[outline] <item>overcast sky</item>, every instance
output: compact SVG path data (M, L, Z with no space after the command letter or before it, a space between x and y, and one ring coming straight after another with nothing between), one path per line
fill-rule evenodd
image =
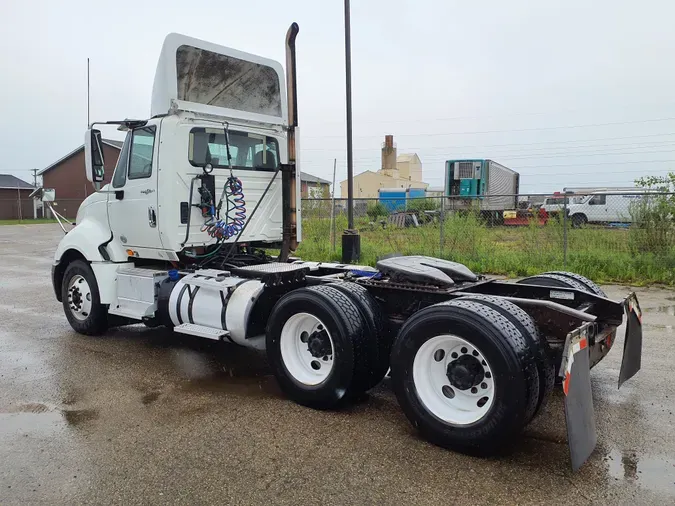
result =
M522 191L554 191L566 186L631 185L635 176L664 173L675 166L675 28L675 3L670 1L574 0L556 1L352 0L352 40L355 173L380 169L380 147L385 134L393 134L399 152L417 152L423 162L424 180L436 188L443 185L444 160L465 157L494 159L520 172ZM291 21L298 21L299 109L303 171L331 180L333 159L337 157L337 181L346 178L343 1L196 1L97 2L3 1L0 31L3 100L0 106L0 171L31 180L30 169L45 167L82 143L86 122L86 58L91 58L91 120L147 118L156 63L165 34L179 32L284 62L284 36Z

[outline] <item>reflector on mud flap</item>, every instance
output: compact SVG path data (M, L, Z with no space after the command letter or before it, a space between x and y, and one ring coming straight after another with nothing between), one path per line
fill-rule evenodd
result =
M560 375L563 379L563 390L565 394L564 404L568 439L572 467L574 471L578 470L591 454L595 447L597 439L590 379L590 363L588 343L589 333L595 326L590 321L567 335L560 371Z

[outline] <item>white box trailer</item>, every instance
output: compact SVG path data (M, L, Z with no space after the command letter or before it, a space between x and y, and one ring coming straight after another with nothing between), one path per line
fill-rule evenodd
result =
M148 119L105 122L128 131L111 182L86 198L78 210L75 227L66 234L56 249L51 273L55 293L73 330L90 336L105 333L110 326L137 324L166 327L180 333L263 350L284 393L299 404L322 409L341 407L378 384L390 368L393 388L408 419L432 442L461 451L486 454L494 453L532 420L551 392L557 372L561 371L573 468L579 468L596 445L588 370L609 352L626 312L628 324L620 379L621 383L639 371L642 335L639 306L634 295L613 302L590 280L572 273L547 273L511 283L479 276L461 264L428 257L396 257L380 260L375 268L298 259L292 256L301 238L295 48L298 26L293 23L286 38L287 76L278 62L177 34L167 36L159 59L152 96L152 116ZM97 185L105 178L101 134L94 122L84 136L87 178Z
M448 209L467 210L475 210L497 222L503 218L503 211L517 209L519 186L519 173L492 160L485 159L446 160L445 195L451 198L446 201Z

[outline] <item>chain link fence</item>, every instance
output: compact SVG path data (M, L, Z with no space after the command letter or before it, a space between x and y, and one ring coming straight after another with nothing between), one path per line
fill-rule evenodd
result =
M405 199L354 199L355 226L361 233L361 263L373 265L386 254L417 254L443 258L463 263L476 272L514 276L525 276L549 270L567 270L576 272L598 281L610 282L675 284L675 193L634 192L628 193L597 193L562 196L558 194L503 195L481 198L468 198L460 196ZM347 227L347 199L302 199L302 241L297 255L312 260L341 261L341 234ZM29 220L34 218L33 199L0 199L0 220ZM53 207L69 219L74 219L81 199L57 199ZM53 218L45 207L37 210L37 218Z
M550 194L504 195L481 198L468 198L459 196L412 199L354 199L354 225L361 233L361 262L373 265L382 255L393 254L434 256L464 263L476 272L517 276L529 275L549 270L567 270L577 272L599 281L675 284L675 193L635 192L630 193ZM315 260L341 260L341 232L347 228L347 199L302 199L302 241L298 255Z

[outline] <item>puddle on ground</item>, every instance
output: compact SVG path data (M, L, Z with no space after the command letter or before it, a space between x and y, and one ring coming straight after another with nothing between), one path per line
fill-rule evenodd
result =
M60 412L56 411L47 411L39 413L29 412L0 413L0 441L4 440L10 436L15 436L18 434L29 434L50 435L63 429L63 419Z
M254 397L280 397L282 394L277 382L272 375L253 377L243 377L231 376L225 370L220 373L210 377L191 380L184 383L181 388L184 392L199 393L206 393L227 394L242 395Z
M644 488L659 492L675 493L675 459L671 458L651 456L640 456L634 451L613 449L604 459L608 466L609 477L616 482L622 482L632 483Z
M648 313L652 313L663 314L671 316L675 316L675 305L666 305L668 306L649 307L643 308L643 312Z
M22 404L12 407L4 411L7 413L31 413L35 414L44 413L53 410L48 406L41 403L25 403L27 404Z
M51 427L57 422L64 421L70 426L76 427L86 422L97 419L99 414L97 409L60 409L56 407L41 403L24 403L4 409L0 409L0 419L6 418L8 421L19 422L16 426L23 430L39 430L43 427Z

